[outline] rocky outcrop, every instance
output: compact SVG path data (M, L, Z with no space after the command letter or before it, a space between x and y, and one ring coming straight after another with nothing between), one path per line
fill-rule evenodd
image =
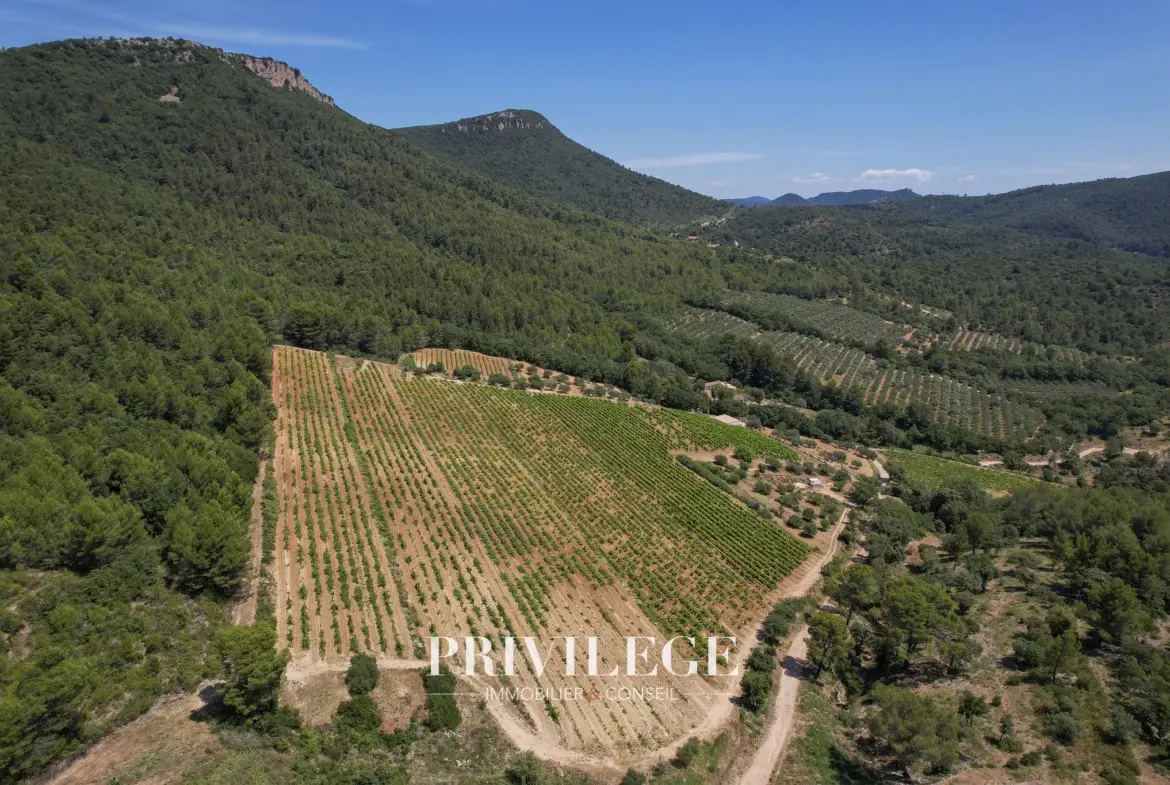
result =
M283 62L268 58L261 58L243 54L234 54L182 39L124 38L85 40L82 45L117 47L132 58L128 64L132 67L141 67L144 59L148 61L168 61L180 64L191 64L196 62L204 55L209 54L223 62L242 66L275 87L299 90L330 106L336 106L333 98L316 89L297 69ZM172 92L158 100L170 103L178 103L177 92Z
M163 103L172 103L176 104L181 102L180 98L178 94L179 90L178 86L171 86L170 91L166 94L159 97L158 100Z
M441 131L445 133L449 130L460 132L493 131L541 129L545 127L545 121L543 117L534 113L522 113L509 110L464 119L443 127Z
M331 106L336 106L333 98L317 90L308 80L304 78L299 69L294 68L283 62L265 58L255 58L245 55L238 55L238 61L246 68L267 81L273 86L301 90L316 99Z

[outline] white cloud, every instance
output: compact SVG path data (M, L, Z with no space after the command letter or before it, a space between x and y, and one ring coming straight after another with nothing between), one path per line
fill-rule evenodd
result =
M712 152L670 157L655 157L636 159L625 162L625 166L636 169L683 167L701 165L744 162L763 158L759 154L739 152Z
M835 178L821 172L813 172L807 177L794 177L793 182L800 184L821 184L835 181Z
M883 182L893 179L915 179L922 183L927 183L931 181L934 173L929 170L917 168L901 169L874 169L870 168L853 180L857 182Z
M973 174L967 174L957 178L959 182L973 182L977 177Z
M155 29L168 31L195 40L207 39L248 45L271 46L286 45L295 46L339 48L364 50L368 47L365 42L343 37L308 34L288 33L259 29L213 26L198 24L186 24L158 23Z

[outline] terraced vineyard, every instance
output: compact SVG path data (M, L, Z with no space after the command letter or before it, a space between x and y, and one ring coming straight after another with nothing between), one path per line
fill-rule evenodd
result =
M789 448L746 429L725 426L708 417L568 396L552 396L416 377L405 381L395 367L278 346L274 360L274 396L278 409L275 463L280 511L277 529L276 594L279 639L300 661L345 660L353 650L393 656L422 655L425 637L483 635L499 644L503 635L596 635L611 642L627 635L690 633L748 634L771 604L783 579L807 557L809 547L677 464L671 451L748 446L761 455L795 457ZM660 703L586 701L565 703L558 717L508 705L528 727L573 749L632 750L673 739L702 718L726 680L684 679L664 674L656 683L685 693L680 700ZM538 683L547 688L574 687L563 674L547 673ZM647 678L612 677L617 685L646 686Z
M934 412L936 421L958 426L997 437L1012 435L1030 437L1044 420L1043 415L1035 409L942 376L893 368L880 368L873 357L859 350L797 333L764 332L759 338L795 360L800 371L825 381L832 381L842 386L862 388L867 404L888 403L901 406L914 402L929 405Z
M692 308L681 308L666 325L669 329L681 332L701 340L720 336L726 333L730 333L740 336L751 336L760 330L757 325L721 311Z
M889 322L876 315L840 304L818 300L808 300L788 295L759 292L728 292L721 300L722 305L741 304L791 320L796 325L806 326L833 340L856 345L870 345L883 341L893 347L900 346L904 338L913 329L908 326Z
M1058 362L1075 363L1083 363L1092 359L1095 355L1076 348L1044 345L1015 338L1011 338L996 334L961 329L952 335L942 336L939 340L940 345L951 351L963 350L978 351L1001 351L1045 358Z
M878 365L876 360L865 352L840 344L823 340L802 333L769 331L760 334L760 340L772 346L781 353L792 358L801 372L824 381L833 381L842 386L856 386L864 388L878 375Z
M1019 399L1038 402L1067 399L1071 397L1088 395L1110 397L1120 395L1119 391L1105 384L1098 382L1064 382L1026 381L1005 381L1001 382L1002 389L1008 394Z
M473 367L485 377L494 373L511 376L513 362L505 358L492 356L470 351L433 348L426 348L416 352L412 355L418 368L425 368L435 363L442 364L446 372L450 373L459 368L469 365ZM527 370L527 364L520 364Z
M961 329L949 336L943 336L940 340L941 345L952 351L961 350L978 350L1003 351L1018 354L1022 353L1025 343L1017 338L1010 338L996 334Z
M866 391L866 401L871 404L882 403L905 405L910 402L925 403L931 407L937 421L997 437L1030 438L1044 421L1044 415L1034 408L942 376L914 371L887 369L871 382Z
M995 437L1030 438L1044 421L1043 414L1032 407L939 375L881 366L872 355L855 348L802 333L773 331L757 332L758 326L722 312L689 309L670 323L673 328L699 339L722 332L715 325L727 325L740 335L753 335L795 362L799 371L825 382L831 381L840 386L860 388L869 404L888 403L901 406L914 402L931 406L936 421L962 427Z
M1041 480L997 469L980 467L912 451L897 449L883 450L891 464L901 467L905 472L908 480L935 487L952 480L973 480L983 489L1006 492L1012 492L1036 486Z

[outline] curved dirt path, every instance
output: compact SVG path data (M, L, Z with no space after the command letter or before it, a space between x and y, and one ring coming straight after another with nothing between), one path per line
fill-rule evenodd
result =
M738 684L738 679L725 694L720 696L702 722L674 741L655 750L644 753L633 759L618 761L610 757L599 757L562 747L536 735L492 702L486 707L511 743L521 751L530 752L547 761L596 773L610 775L623 773L629 767L645 767L672 758L683 743L691 737L706 739L714 736L733 715ZM792 693L789 709L784 714L786 721L774 722L775 716L770 716L767 734L761 747L754 757L750 770L770 765L773 769L792 729L792 710L795 706L796 680L786 675L781 680L781 690L785 689L785 680L793 683L787 687ZM826 551L811 558L805 565L808 569L795 584L782 594L781 599L803 596L813 589L820 580L822 569L839 551L839 535L844 527L849 510L845 509L834 528ZM757 637L753 635L739 650L737 660L742 677L743 666L758 643ZM788 653L789 657L804 657L804 635L806 628L802 627ZM742 783L754 785L768 780L766 776L762 779L742 779ZM781 698L778 694L772 715L780 714Z
M755 785L768 782L780 762L793 728L800 680L801 664L807 653L807 625L802 625L794 636L785 656L778 689L769 712L764 739L754 755L748 768L737 781L743 785ZM838 536L845 523L847 509L842 514L834 530L832 543L828 552L821 561L821 567L830 561L839 549ZM814 581L801 593L806 593L815 585ZM820 576L819 566L813 575Z
M786 654L778 690L773 700L772 708L769 714L767 734L754 756L749 767L737 781L744 785L755 785L768 782L781 760L793 728L800 682L799 674L803 668L801 664L807 653L807 625L803 625L796 634Z
M1105 452L1106 448L1105 446L1095 446L1082 449L1079 453L1079 457L1084 458L1094 454ZM1140 451L1135 448L1125 447L1127 448L1123 448L1123 454L1128 455L1135 455Z

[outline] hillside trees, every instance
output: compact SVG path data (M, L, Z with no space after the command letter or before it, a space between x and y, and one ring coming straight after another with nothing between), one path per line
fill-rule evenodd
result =
M222 662L225 678L222 696L225 705L243 720L251 719L275 709L283 673L289 657L288 651L277 651L275 629L269 624L256 624L248 626L223 628L218 634L215 645Z
M845 622L847 626L857 611L865 611L878 601L878 585L872 568L866 564L856 564L849 566L827 583L826 592L846 613Z
M814 667L814 679L818 678L825 668L832 669L847 657L854 644L846 623L839 615L828 613L817 613L809 620L809 646L810 660Z
M447 124L396 129L409 143L438 157L544 199L561 203L636 225L673 225L727 212L727 204L634 171L580 145L562 134L547 118L530 110L510 110Z
M1050 680L1055 681L1061 672L1075 671L1081 660L1081 646L1076 627L1076 620L1066 610L1053 610L1045 620L1034 619L1028 623L1026 633L1016 639L1014 651L1017 662L1022 668L1038 671Z
M874 739L885 746L908 775L917 767L924 764L936 770L944 770L958 760L959 721L956 709L928 696L920 695L905 689L878 685L874 691L876 709L867 720L867 726Z
M345 679L348 692L351 696L364 695L372 691L377 685L379 677L376 661L372 656L359 652L351 657L350 665L346 672Z

